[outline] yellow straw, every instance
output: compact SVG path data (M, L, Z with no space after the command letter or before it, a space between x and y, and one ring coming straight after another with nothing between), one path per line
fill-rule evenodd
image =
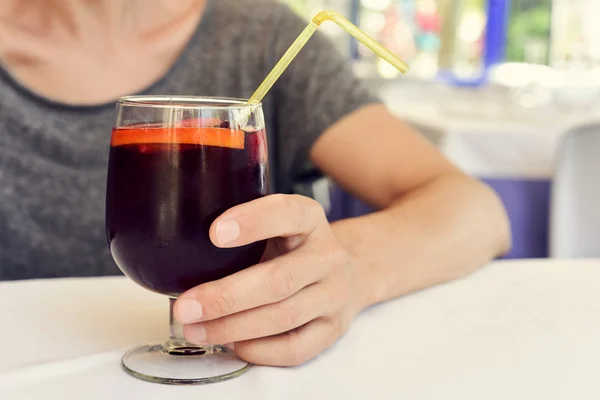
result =
M329 10L330 11L324 11L316 15L305 29L294 42L269 74L248 101L248 103L260 103L264 97L313 35L319 26L324 22L330 20L334 22L370 49L376 54L387 61L401 72L404 73L408 70L408 65L368 35L337 12Z

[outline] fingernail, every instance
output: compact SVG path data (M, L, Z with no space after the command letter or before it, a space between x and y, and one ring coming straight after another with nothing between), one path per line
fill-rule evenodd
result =
M202 345L207 344L206 339L207 341L207 333L206 329L203 324L194 324L186 327L185 331L185 335L186 339L193 343Z
M203 316L203 312L202 307L200 303L193 299L180 299L177 303L177 316L180 323L184 324L188 324L196 322L200 320Z
M217 223L216 230L216 235L220 245L226 245L232 243L240 237L240 226L236 221L232 220L226 221L221 221Z

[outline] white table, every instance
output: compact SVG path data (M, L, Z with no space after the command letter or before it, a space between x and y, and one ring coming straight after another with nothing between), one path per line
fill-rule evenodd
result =
M120 370L120 358L125 349L133 345L165 338L167 300L137 287L125 278L84 279L0 283L0 399L200 399L446 399L469 400L524 399L555 400L559 399L600 400L600 260L594 261L508 261L495 263L469 278L426 291L370 309L359 316L350 332L332 349L303 367L286 369L256 367L241 378L215 385L190 387L170 387L138 381Z
M600 121L600 115L597 111L593 112L582 111L577 112L553 109L520 109L512 104L509 99L495 99L488 91L458 91L452 88L432 89L436 92L428 97L412 98L401 89L393 86L382 91L381 95L391 112L414 125L417 129L436 144L442 153L464 172L477 177L535 179L549 179L553 177L555 169L555 160L560 143L565 134L574 127L583 124Z

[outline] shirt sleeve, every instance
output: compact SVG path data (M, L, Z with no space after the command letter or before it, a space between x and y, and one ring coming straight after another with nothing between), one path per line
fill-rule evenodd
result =
M322 31L318 30L275 85L273 98L278 140L278 153L281 158L280 164L292 180L292 186L302 185L302 181L318 179L320 172L309 162L309 153L310 149L319 136L330 127L345 116L366 105L380 102L354 74L350 62L341 55L333 43ZM305 27L309 24L285 5L281 5L279 21L275 38L273 66L277 62Z

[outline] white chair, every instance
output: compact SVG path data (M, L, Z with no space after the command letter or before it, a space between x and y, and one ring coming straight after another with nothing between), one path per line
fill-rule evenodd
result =
M575 258L600 257L600 123L596 123L577 127L566 134L558 150L557 168L551 196L550 234L550 256L556 258Z

